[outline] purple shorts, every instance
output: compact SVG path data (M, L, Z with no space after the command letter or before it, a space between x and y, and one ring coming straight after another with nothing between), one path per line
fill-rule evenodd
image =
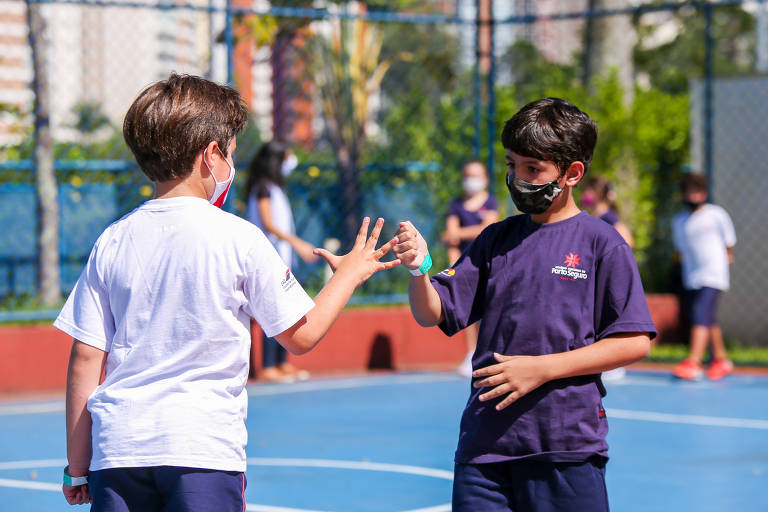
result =
M685 298L687 303L690 324L693 326L703 326L710 327L717 324L716 316L718 301L720 290L708 287L704 287L700 289L690 290L686 290Z
M585 512L608 512L609 508L605 478L605 464L602 458L584 462L558 462L521 460L479 464L455 464L453 498L453 512Z
M245 508L244 491L247 484L244 473L195 468L168 466L151 467L116 468L94 471L89 474L89 490L93 499L91 512L236 512L243 512Z

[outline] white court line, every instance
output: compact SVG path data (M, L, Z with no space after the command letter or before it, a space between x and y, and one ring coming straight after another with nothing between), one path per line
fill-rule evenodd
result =
M248 394L252 396L262 396L277 395L304 392L360 388L396 384L431 383L450 381L454 381L460 378L451 374L445 375L399 375L387 377L365 377L350 379L338 379L320 380L288 384L263 385L255 384L248 386ZM65 411L65 401L60 401L33 403L0 405L0 416L9 415L52 413Z
M607 409L606 411L609 418L614 418L667 423L722 427L759 429L768 430L768 420L735 418L693 415L662 413L643 411L639 411L616 409Z
M343 389L350 389L367 387L421 383L432 383L461 380L465 380L452 373L445 375L414 375L383 377L365 377L350 379L340 379L318 380L287 384L273 384L263 385L257 384L248 386L248 395L253 396L277 395L294 393Z
M61 492L62 488L61 484L57 484L42 482L8 479L0 478L0 487L7 487L36 490L53 491Z
M390 472L423 476L451 480L453 480L453 472L451 471L428 468L418 466L360 461L352 461L321 459L265 458L248 458L246 463L250 466L271 466L294 467L310 467L375 471Z
M323 512L321 511L305 509L301 509L281 507L270 506L266 505L246 504L245 510L249 511L258 512Z
M41 460L26 460L18 461L0 462L0 470L31 469L47 468L51 467L62 468L67 465L67 459L43 459Z
M0 478L0 487L5 487L21 489L39 490L57 492L62 492L62 485L53 483L6 479ZM278 507L246 503L245 509L249 511L260 512L323 512L315 510Z
M410 510L403 512L451 512L452 508L452 504L446 504L442 505L437 506Z
M0 415L9 415L32 414L60 412L65 411L65 402L61 400L62 401L37 403L20 404L4 405L0 405Z

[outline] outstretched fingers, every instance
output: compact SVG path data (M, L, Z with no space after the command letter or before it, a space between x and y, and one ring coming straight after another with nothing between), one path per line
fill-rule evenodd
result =
M394 247L398 244L398 240L396 236L388 242L383 245L377 250L374 253L374 259L378 260L389 252Z
M366 243L365 247L371 250L375 249L381 232L384 224L384 218L379 217L376 222L372 231Z
M368 233L368 229L370 222L370 218L366 216L363 220L355 240L355 247L364 247L365 243Z

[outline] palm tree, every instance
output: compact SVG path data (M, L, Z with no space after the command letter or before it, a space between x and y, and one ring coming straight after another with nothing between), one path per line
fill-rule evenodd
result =
M35 143L34 158L36 173L36 192L38 215L38 294L42 305L48 307L56 306L61 300L59 257L59 222L58 189L54 168L53 145L50 124L49 82L44 35L45 29L45 21L41 12L41 4L27 0L27 20L34 75L33 90L35 99L34 108L34 133Z

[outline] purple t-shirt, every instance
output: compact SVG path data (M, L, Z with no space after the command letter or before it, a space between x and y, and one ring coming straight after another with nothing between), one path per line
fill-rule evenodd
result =
M619 222L618 216L614 210L609 210L599 217L599 219L607 223L612 226Z
M606 223L582 212L563 221L540 225L531 221L528 215L513 216L486 228L452 268L432 277L432 282L440 296L445 319L440 327L449 337L481 318L478 345L472 360L475 370L495 363L493 352L509 355L538 355L564 352L588 345L609 335L628 332L648 332L652 338L655 333L633 253L618 233ZM607 457L606 435L608 427L601 401L606 392L598 374L549 381L501 411L494 408L500 399L480 403L477 397L488 389L472 389L461 422L456 461L462 463L484 463L523 458L535 458L554 461L582 461L594 455Z
M494 211L498 209L498 204L495 198L490 195L484 203L478 210L474 211L467 210L464 205L464 198L457 198L453 199L450 204L448 215L454 215L459 218L460 226L463 227L478 225L482 223L484 215L490 211ZM460 242L459 249L462 253L471 244L472 240L465 240Z

